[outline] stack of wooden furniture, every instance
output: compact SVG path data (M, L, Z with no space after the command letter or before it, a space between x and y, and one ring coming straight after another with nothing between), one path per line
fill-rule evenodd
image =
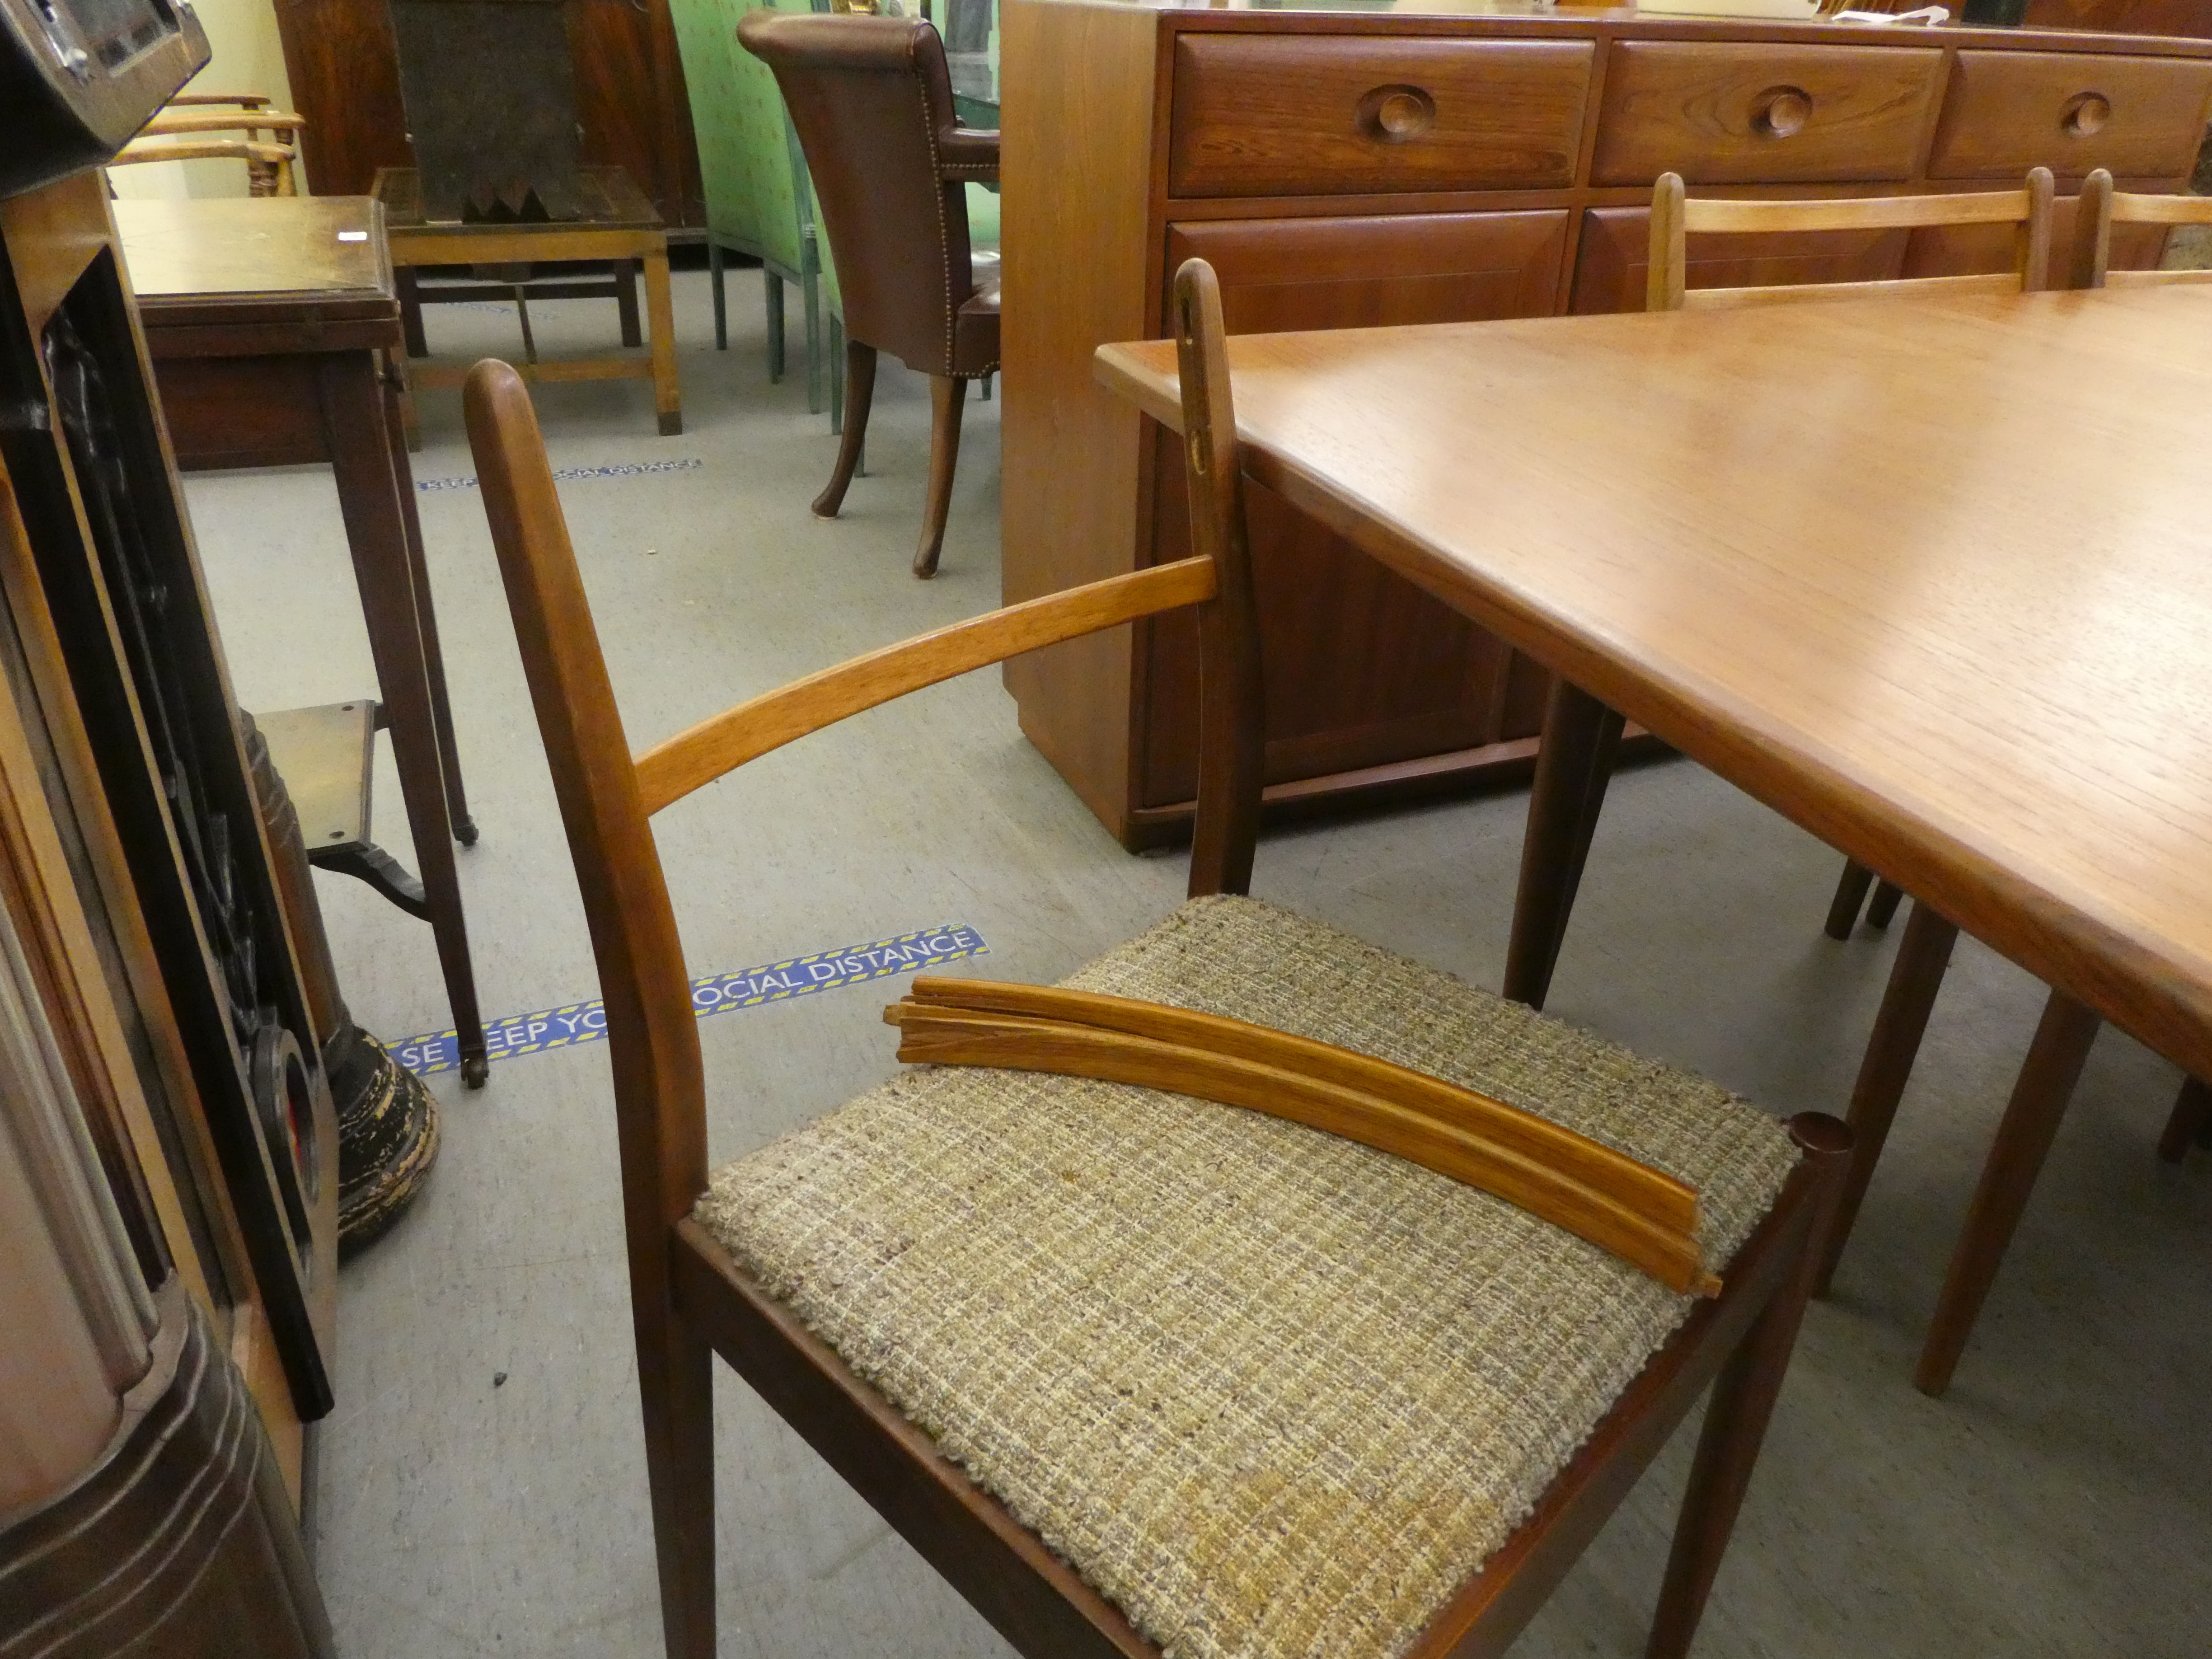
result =
M1004 0L1005 593L1012 599L1181 556L1183 509L1172 441L1093 384L1091 354L1102 343L1161 336L1167 280L1182 258L1201 253L1219 270L1232 333L1642 309L1652 184L1672 169L1701 195L1870 195L1999 188L2040 164L2058 176L2053 240L2069 244L2079 180L2102 166L2129 191L2179 191L2193 169L2212 93L2212 42L1945 27L1937 31L1668 21L1596 10L1504 15L1492 4L1373 17L1310 9L1180 9L1153 0ZM1547 695L1541 667L1359 552L1348 523L1326 523L1258 488L1250 503L1266 651L1280 672L1269 688L1267 774L1273 811L1525 778ZM1117 837L1134 848L1186 835L1196 777L1188 714L1195 690L1195 639L1186 622L1165 617L1009 665L1024 729ZM2007 270L2012 232L1992 225L1764 239L1720 254L1692 242L1692 288ZM2115 229L2114 268L2155 264L2164 227Z
M235 706L99 168L209 57L192 10L147 1L37 10L9 0L0 11L0 82L8 88L0 165L0 1649L184 1659L237 1652L289 1659L330 1654L332 1641L296 1523L309 1464L304 1426L332 1407L338 1139L297 911L265 767Z
M299 115L274 109L272 99L258 94L179 94L140 130L142 133L113 158L110 166L210 159L244 161L250 194L258 197L298 194L299 140L306 124Z

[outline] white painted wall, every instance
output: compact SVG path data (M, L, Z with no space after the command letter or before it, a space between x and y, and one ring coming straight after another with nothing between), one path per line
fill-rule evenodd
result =
M272 96L281 108L290 109L291 98L272 0L191 0L209 37L213 57L187 89L198 92L254 93ZM118 196L126 198L242 196L247 192L244 167L240 161L202 161L140 165L114 169L109 174ZM311 188L301 168L301 189Z

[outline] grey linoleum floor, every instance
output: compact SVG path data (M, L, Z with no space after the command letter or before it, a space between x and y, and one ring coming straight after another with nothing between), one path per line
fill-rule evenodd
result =
M2212 1624L2212 1452L2203 1382L2212 1372L2212 1160L2172 1170L2152 1156L2177 1073L2123 1036L2105 1033L1950 1398L1926 1401L1906 1379L1954 1234L2042 993L1982 948L1963 944L1832 1301L1815 1308L1700 1640L1700 1655L2201 1655ZM324 1427L314 1530L341 1648L355 1659L658 1653L657 1611L623 1281L605 1048L594 1045L502 1060L481 1093L436 1078L447 1135L441 1164L416 1212L342 1276L337 1410ZM973 404L942 576L927 586L908 576L928 425L922 383L886 363L868 463L841 523L809 517L833 447L798 382L766 383L758 277L733 275L732 350L712 351L703 274L678 274L687 433L659 440L641 383L550 387L540 401L556 466L684 465L565 483L563 496L634 742L852 652L986 609L997 599L998 404ZM659 827L695 972L738 968L946 922L981 930L994 976L1054 977L1165 911L1181 894L1182 860L1124 855L1018 732L1012 704L988 672L944 687L763 762L664 816ZM1554 988L1553 1012L1714 1076L1778 1112L1842 1108L1893 944L1820 933L1835 856L1686 762L1628 773L1615 784ZM997 1637L725 1371L719 1384L722 1654L961 1659L1006 1652ZM484 1008L496 1016L574 1002L596 992L582 922L476 493L456 484L420 496L470 795L483 840L460 857ZM1523 803L1516 794L1273 834L1262 842L1255 890L1494 987L1500 969ZM344 699L374 684L327 472L313 470L196 477L189 491L240 699L263 710ZM886 1075L893 1065L880 983L705 1021L714 1158L734 1157ZM1681 1436L1514 1650L1527 1657L1638 1653L1685 1460ZM395 1040L448 1021L428 931L341 878L318 877L345 988L362 1023ZM432 343L451 356L515 350L512 315L455 307L432 313ZM473 471L451 393L428 399L418 479L462 479ZM533 313L549 347L610 331L611 309L566 301ZM380 837L404 856L409 842L387 760L379 792Z

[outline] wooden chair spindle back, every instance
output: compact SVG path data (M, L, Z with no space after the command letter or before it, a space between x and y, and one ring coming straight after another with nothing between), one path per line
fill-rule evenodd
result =
M2111 233L2113 223L2156 224L2166 226L2212 225L2212 198L2186 194L2143 194L2117 191L2110 171L2098 167L2084 179L2078 209L2070 270L2070 285L2076 289L2212 283L2212 269L2109 270Z
M2049 168L2032 168L2020 190L1957 194L1808 200L1688 198L1680 174L1663 173L1655 184L1650 220L1646 304L1649 311L1665 311L1940 292L2042 291L2048 286L2053 180ZM1687 287L1686 234L1764 234L1912 228L2005 223L2016 227L2012 272L1698 289Z

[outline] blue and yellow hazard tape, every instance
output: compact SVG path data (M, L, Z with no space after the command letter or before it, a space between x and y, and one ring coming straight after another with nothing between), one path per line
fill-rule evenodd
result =
M557 483L640 476L702 469L703 461L692 458L636 463L624 463L591 467L568 467L556 470L552 475ZM414 483L418 492L477 489L479 482L475 475L418 478Z
M691 981L691 999L697 1018L738 1011L988 953L985 940L973 927L952 924L733 972L705 975ZM602 1039L606 1036L604 1002L593 1000L486 1023L487 1057L493 1062ZM451 1029L389 1045L396 1059L420 1077L457 1068L459 1064L458 1033Z

